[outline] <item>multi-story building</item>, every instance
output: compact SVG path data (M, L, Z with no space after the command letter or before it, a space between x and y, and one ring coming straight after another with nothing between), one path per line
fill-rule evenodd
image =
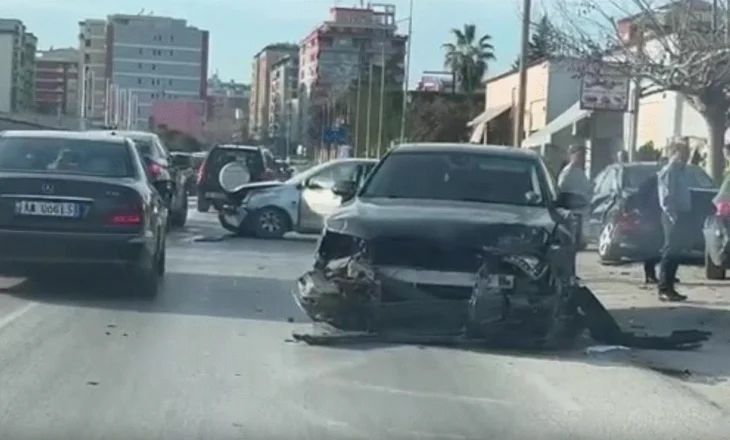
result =
M241 141L248 135L248 117L251 89L249 85L233 81L225 82L220 79L216 73L208 80L207 113L205 133L210 142L235 141Z
M107 101L107 72L106 67L108 63L107 54L107 20L99 19L87 19L79 23L79 86L78 90L79 98L79 111L85 106L85 116L92 120L104 120Z
M298 99L298 90L299 64L297 55L291 55L282 58L272 65L270 77L270 93L268 118L269 132L269 136L273 138L285 138L291 141L293 133L292 128L293 121L297 119L298 115L292 112L291 99Z
M209 32L188 25L185 20L166 17L135 15L110 15L105 21L89 20L82 22L81 45L83 56L82 70L88 65L93 76L88 94L94 97L93 111L89 116L94 119L107 118L120 107L127 107L121 113L129 116L133 128L147 128L153 103L158 100L204 102L206 97L209 48ZM104 30L103 41L101 37L102 26Z
M25 26L20 20L12 19L0 19L0 112L13 112L33 109L35 102L35 55L37 43L37 38L31 33L27 31Z
M388 85L394 89L402 89L407 36L397 34L396 9L394 5L371 4L366 7L358 8L335 7L330 9L330 18L322 23L300 43L300 92L299 101L302 117L301 121L303 131L310 125L313 108L324 100L333 100L348 92L357 78L367 74L370 65L386 69Z
M44 51L39 51L36 60L35 89L35 108L39 113L53 114L76 115L78 111L77 106L79 51L74 48L51 49Z
M272 65L282 58L288 56L295 56L300 49L296 44L279 43L267 46L254 56L252 66L251 98L249 104L249 136L255 139L264 139L268 134L269 130L270 76Z

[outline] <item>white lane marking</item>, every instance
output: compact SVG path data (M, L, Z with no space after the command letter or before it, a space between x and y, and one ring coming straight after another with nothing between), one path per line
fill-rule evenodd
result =
M0 318L0 330L7 326L17 319L24 315L38 305L38 303L30 303Z
M523 371L521 376L534 386L548 398L556 403L566 412L572 413L583 411L583 407L574 400L564 391L550 382L541 375Z
M323 379L324 383L342 387L379 392L394 395L399 395L427 399L444 400L462 403L470 403L484 405L514 406L514 402L486 397L469 396L454 394L412 390L409 390L354 381L347 381L331 378Z

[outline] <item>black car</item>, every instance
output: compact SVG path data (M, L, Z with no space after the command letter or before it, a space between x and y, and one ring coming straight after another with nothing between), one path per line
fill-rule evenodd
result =
M168 182L171 186L167 192L168 198L167 202L170 210L170 226L183 228L187 220L188 210L188 199L186 191L187 185L186 181L188 177L183 169L179 168L162 141L156 133L141 131L131 131L112 130L103 132L110 135L127 137L134 142L144 161L150 174L155 181Z
M226 195L221 186L219 179L220 170L229 163L239 161L246 164L251 177L250 182L257 182L275 179L274 166L274 157L268 149L262 147L231 144L222 144L214 147L210 150L198 172L197 185L197 207L199 212L207 212L212 204L217 211L221 209L226 199Z
M14 276L32 276L54 268L80 268L92 273L98 268L121 268L139 291L146 296L154 296L158 290L158 282L165 269L165 240L167 212L163 198L148 176L133 142L126 138L93 132L33 131L7 131L0 134L0 274Z
M713 280L725 280L727 268L730 267L730 174L725 179L713 201L715 209L706 219L703 229L705 241L705 270L707 278Z
M590 205L587 232L590 239L597 242L599 261L606 263L616 263L626 260L642 259L650 254L657 254L663 239L657 216L652 213L658 206L651 210L643 206L639 196L639 188L658 173L662 166L657 162L637 162L633 163L618 163L610 165L595 177L593 184L593 195ZM712 199L717 191L717 186L702 168L696 165L688 164L688 171L692 181L693 227L694 234L691 238L692 244L688 250L687 258L704 253L704 239L702 235L702 226L712 207Z
M299 279L294 295L299 306L315 321L323 321L342 329L371 331L375 328L407 326L427 327L427 331L468 328L477 333L505 330L512 336L519 335L549 344L561 333L563 319L572 313L570 301L574 284L574 266L577 249L574 221L567 210L586 206L577 195L558 194L541 157L529 151L504 147L461 144L414 144L399 146L387 153L358 190L353 182L341 182L334 188L346 201L327 218L316 252L314 268Z

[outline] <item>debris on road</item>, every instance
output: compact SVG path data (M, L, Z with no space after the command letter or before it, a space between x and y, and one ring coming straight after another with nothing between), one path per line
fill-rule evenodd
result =
M585 353L589 355L594 354L602 354L609 353L615 351L626 351L630 350L629 347L622 346L618 345L598 345L594 346L590 346L585 349Z

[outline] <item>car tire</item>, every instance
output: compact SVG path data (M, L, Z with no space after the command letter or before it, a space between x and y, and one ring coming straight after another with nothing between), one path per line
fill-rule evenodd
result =
M618 246L612 241L615 233L615 223L610 221L603 224L598 238L597 251L600 263L605 264L615 264L620 262L621 258Z
M161 277L159 273L160 266L159 265L159 257L157 255L155 263L143 268L136 269L133 278L132 277L134 287L142 298L154 298L158 295L160 287L160 281Z
M705 275L708 280L726 280L726 267L722 266L715 265L710 256L709 252L705 251L705 261L704 265L705 271Z
M188 204L187 195L183 195L183 199L181 208L172 215L172 227L182 228L185 226L187 218L188 212Z
M197 208L198 212L205 213L209 211L210 207L210 203L204 199L202 195L198 195L197 202Z
M272 207L266 207L257 211L253 214L251 224L255 237L267 239L280 239L289 229L290 222L286 213L278 208Z

